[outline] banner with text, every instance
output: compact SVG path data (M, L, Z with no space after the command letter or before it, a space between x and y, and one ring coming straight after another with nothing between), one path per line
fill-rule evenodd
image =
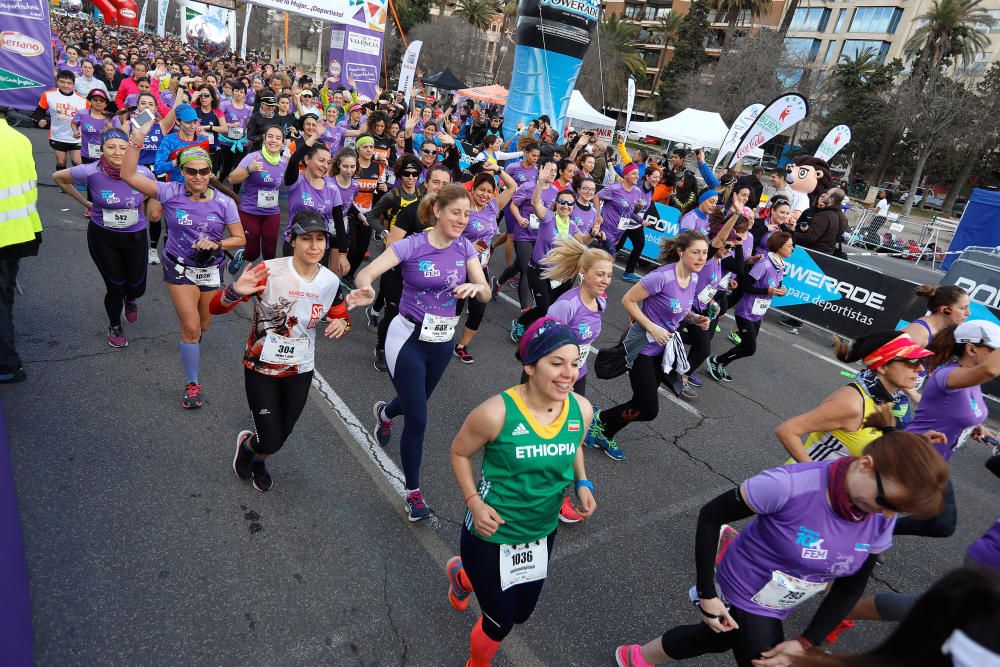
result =
M627 92L627 105L625 129L626 137L628 133L631 121L635 97L636 89L635 79L631 77L628 79Z
M815 156L829 163L832 158L851 141L852 135L850 128L846 125L838 125L830 130L816 151Z
M761 146L770 139L791 127L806 117L808 113L808 103L804 97L797 93L787 93L780 96L771 103L756 119L753 124L742 136L727 166L731 167L744 158L751 151Z
M158 0L157 5L157 21L156 32L159 37L165 37L166 25L166 21L170 0Z
M54 87L52 47L52 35L50 27L48 3L44 0L0 0L0 13L3 29L0 33L0 105L25 110L35 110L43 91Z
M641 254L642 258L654 262L658 262L664 240L675 237L679 232L680 211L676 208L658 203L654 204L655 215L646 214L644 230L645 244ZM632 249L631 241L627 240L624 247L628 252Z
M404 93L404 100L406 105L408 105L412 88L417 62L419 58L420 49L422 45L422 41L417 40L410 43L403 57L398 86L397 91Z
M764 109L765 105L761 103L756 103L749 106L741 112L727 133L716 159L713 168L717 168L719 164L726 156L737 148L740 139L743 135L748 127L750 127Z
M277 10L306 16L315 19L360 28L365 28L381 33L385 30L387 6L387 0L324 0L320 2L308 2L304 0L251 0L253 4Z
M968 320L986 320L1000 325L1000 255L966 251L961 258L953 263L948 272L940 283L944 285L955 285L964 289L970 296L970 312ZM1000 399L1000 379L996 379L983 385L984 392Z
M331 90L341 87L356 89L360 97L371 101L375 96L375 90L378 85L382 56L383 32L347 25L335 25L332 29L329 55L328 86Z

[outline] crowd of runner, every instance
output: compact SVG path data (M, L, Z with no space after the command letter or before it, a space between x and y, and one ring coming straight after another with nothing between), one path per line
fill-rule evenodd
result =
M509 328L522 367L521 382L472 409L451 446L452 464L467 510L457 556L447 563L450 604L463 611L474 593L483 614L471 631L469 666L488 665L513 625L528 620L541 593L559 522L583 524L597 508L595 485L586 475L583 449L592 446L617 462L626 459L621 440L630 423L656 419L661 384L685 400L697 399L702 364L715 382L734 382L730 366L755 354L757 335L773 298L781 296L784 265L794 247L794 221L810 214L793 195L777 194L761 205L751 186L728 172L716 176L701 151L674 150L663 162L587 131L562 135L545 116L505 137L499 110L452 98L405 105L401 95L377 91L373 99L296 69L253 59L204 57L175 41L54 16L56 88L43 94L35 114L56 156L55 180L89 217L87 245L105 285L109 345L128 346L124 324L137 321L151 265L159 265L179 321L183 408L198 409L205 403L199 346L213 319L251 300L252 321L242 362L251 423L236 435L232 466L237 477L264 493L275 484L265 463L286 443L312 385L317 329L333 340L351 332L351 311L376 332L372 372L389 372L396 394L374 404L372 437L385 448L398 436L409 521L432 516L419 480L425 428L437 409L431 397L453 358L471 365L475 335L499 294L507 290L521 309ZM897 534L948 537L955 530L957 508L947 460L968 438L994 446L981 386L1000 375L1000 326L969 318L969 297L960 288L922 286L928 314L900 331L878 331L836 349L840 360L864 364L855 378L816 407L778 425L775 434L790 456L703 506L698 519L692 599L703 621L671 629L646 644L623 644L614 654L619 666L639 666L732 650L738 665L834 664L814 648L860 618L902 619L915 599L861 600L871 570ZM638 275L645 226L658 219L657 205L678 208L681 232L664 243L657 268ZM596 355L601 379L627 374L633 395L623 405L593 407L584 396ZM956 656L996 645L996 639L953 624L937 641ZM1000 521L968 549L969 564L1000 572ZM825 596L807 629L785 641L781 623L799 603L816 595ZM619 304L606 300L616 258L631 241L623 280L631 285ZM712 355L712 338L729 310L737 320L732 349ZM593 354L605 318L629 322L618 344ZM977 586L996 603L998 586L985 574ZM727 524L751 518L740 534ZM482 452L478 482L472 459Z

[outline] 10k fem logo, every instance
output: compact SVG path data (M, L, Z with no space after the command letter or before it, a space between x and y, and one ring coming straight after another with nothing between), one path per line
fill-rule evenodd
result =
M796 538L796 544L803 547L801 555L803 559L814 560L826 560L829 552L821 547L824 540L820 537L820 533L804 526L800 526Z

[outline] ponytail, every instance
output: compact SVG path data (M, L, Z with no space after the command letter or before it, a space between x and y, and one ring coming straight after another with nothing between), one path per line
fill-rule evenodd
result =
M419 204L417 215L419 220L425 227L434 225L437 220L437 216L434 211L434 206L437 205L439 209L444 207L455 201L463 199L468 202L469 200L469 194L462 185L454 184L449 184L441 187L438 193L434 193L426 195Z
M879 348L901 335L898 331L885 330L857 338L853 343L838 337L834 337L835 355L841 362L852 363L863 359Z
M663 244L659 259L660 264L676 263L679 259L679 255L693 243L698 241L709 242L707 237L701 232L694 230L686 230L675 237L666 240Z
M614 261L609 253L601 249L588 247L572 237L558 237L554 243L553 247L540 262L546 267L542 274L542 278L564 282L574 280L578 274L590 268L599 261Z
M958 327L953 325L945 328L936 333L927 346L934 354L925 360L928 373L940 366L963 354L964 344L958 343L955 338L955 332Z
M915 295L927 299L927 309L933 313L942 308L952 306L956 304L962 296L966 296L967 292L963 288L953 285L920 285L914 291Z

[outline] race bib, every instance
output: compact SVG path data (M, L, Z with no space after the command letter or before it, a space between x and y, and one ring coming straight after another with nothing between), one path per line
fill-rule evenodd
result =
M102 209L103 226L109 229L124 229L132 226L138 224L138 209Z
M577 365L581 368L585 366L590 353L591 347L589 344L582 344L579 346L580 352Z
M501 590L505 591L515 585L544 579L547 575L548 556L547 551L547 540L544 539L538 542L520 545L500 545L499 554L499 560L501 584Z
M102 157L102 149L100 144L89 144L87 152L89 158L96 159Z
M215 144L215 134L213 133L207 133L209 134L205 135L207 138L207 142L210 146Z
M712 300L717 292L717 288L714 284L709 284L702 289L698 295L698 301L707 306Z
M310 342L308 337L291 338L268 332L259 358L265 363L283 365L300 365L308 361L309 347Z
M769 307L771 300L770 298L760 297L755 297L751 309L751 313L754 315L761 316L765 315Z
M419 340L426 342L437 343L449 342L453 338L456 326L461 317L457 316L448 317L429 314L425 314L422 322Z
M623 216L620 220L618 224L618 229L623 231L638 228L642 224L637 222L630 218Z
M272 209L278 207L279 192L276 190L259 190L257 196L257 207L264 209Z
M185 277L194 284L203 287L220 287L220 271L218 266L210 267L185 267L184 272Z
M238 140L242 139L244 135L244 131L242 127L238 126L229 126L227 133L228 138L234 140Z
M752 597L752 601L765 608L779 611L789 609L794 607L824 590L826 586L825 582L818 583L805 581L779 571L774 570L770 581Z
M529 221L528 228L532 230L537 230L540 226L540 221L535 214L530 214L528 221Z

